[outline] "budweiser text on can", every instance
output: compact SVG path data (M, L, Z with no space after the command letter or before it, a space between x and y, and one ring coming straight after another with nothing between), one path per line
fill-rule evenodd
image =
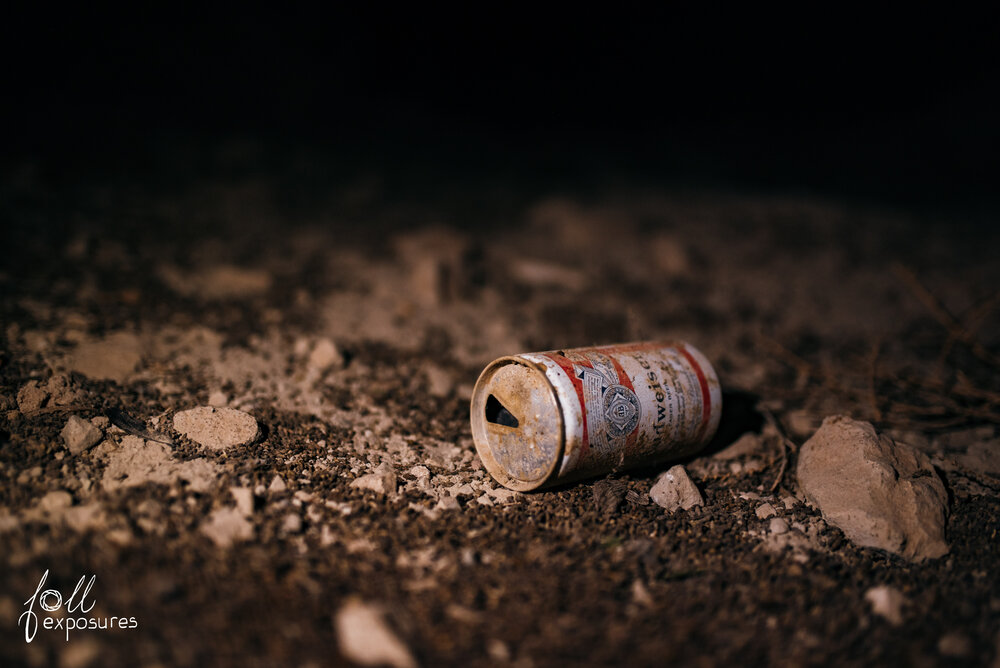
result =
M708 360L690 344L676 341L636 343L524 354L497 359L486 367L476 383L471 404L472 431L476 449L487 470L498 482L511 489L523 491L690 455L708 443L717 429L722 409L721 390L717 375Z

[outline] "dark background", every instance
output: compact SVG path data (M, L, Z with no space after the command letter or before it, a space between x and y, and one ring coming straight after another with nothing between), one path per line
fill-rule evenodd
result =
M309 154L300 175L315 191L356 174L373 172L412 189L464 183L500 182L527 189L578 188L613 182L819 194L923 211L956 210L987 218L996 208L997 104L995 66L996 20L993 16L874 14L870 10L833 8L766 15L753 10L671 8L654 12L625 8L595 12L495 6L439 14L394 8L328 14L302 6L262 11L172 5L152 10L79 7L17 10L3 21L5 170L29 163L51 182L85 179L182 180L225 176L242 169L286 169L296 155ZM212 148L238 138L263 148L246 162L219 163Z

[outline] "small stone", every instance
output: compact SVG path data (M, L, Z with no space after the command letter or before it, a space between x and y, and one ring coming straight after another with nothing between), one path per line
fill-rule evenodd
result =
M96 416L90 419L91 424L98 428L102 430L107 429L110 424L109 417L103 416Z
M765 502L758 506L755 512L757 517L762 520L771 517L775 516L777 514L775 508L769 503Z
M774 517L770 519L769 527L769 531L774 534L779 535L787 533L789 529L788 521L783 518L778 517Z
M59 668L86 668L94 664L101 653L101 646L94 638L83 635L82 637L74 638L72 642L65 643L59 653Z
M46 388L50 396L49 403L53 405L64 406L71 404L77 401L82 397L83 393L74 386L70 377L64 374L57 374L52 376L46 384Z
M700 492L688 475L683 466L676 465L660 475L650 491L649 496L657 504L671 512L681 509L688 510L696 506L703 505L704 501Z
M69 418L61 432L61 436L67 448L72 454L77 455L88 450L101 440L103 432L90 422L74 415Z
M354 480L350 485L351 487L370 490L383 495L396 495L397 476L391 464L384 462L377 467L373 473L364 475Z
M947 493L927 455L877 433L870 423L855 421L841 415L826 418L821 427L801 448L797 469L798 481L807 499L819 508L827 521L840 528L851 541L861 546L886 550L916 561L937 558L949 552L944 533L947 511Z
M246 487L233 487L229 490L236 502L236 507L244 516L248 517L252 515L254 504L252 491Z
M49 397L47 390L36 380L31 380L20 388L17 395L17 402L19 410L23 413L28 413L41 409Z
M442 398L447 397L451 392L454 384L451 376L445 369L433 364L428 364L423 368L427 378L427 390L431 396Z
M758 452L762 449L763 443L763 437L759 434L749 432L744 434L731 444L713 455L713 459L728 460L733 459Z
M287 513L282 520L282 531L285 533L300 533L302 526L302 521L300 516L296 513Z
M72 505L72 496L66 491L59 490L50 492L41 498L38 503L38 508L44 512L49 513L55 513Z
M321 338L315 344L310 354L308 361L309 366L318 370L323 371L333 367L339 367L343 365L343 358L333 341L328 338Z
M489 489L485 492L490 495L493 499L499 503L504 504L510 503L516 501L519 497L519 493L515 491L504 488L498 488L494 489Z
M643 607L652 607L654 603L654 600L648 589L640 579L633 580L631 591L633 602Z
M411 652L386 623L384 610L381 606L365 603L355 598L346 602L335 615L334 624L341 654L348 660L365 666L388 665L394 668L416 668L417 664Z
M443 496L435 506L434 510L460 510L461 507L456 496Z
M242 411L229 408L218 408L210 406L203 406L177 413L173 420L175 430L201 445L214 450L221 450L250 444L256 440L260 434L258 423L252 416Z
M222 407L226 406L229 400L228 395L224 392L220 390L215 390L210 393L208 400L208 405L214 407Z
M902 609L906 601L905 597L897 590L888 586L880 585L869 589L865 594L865 599L871 606L873 613L885 619L893 626L900 626L903 622Z
M425 480L430 478L431 473L429 469L425 466L421 465L417 465L410 468L407 473L413 476L418 480Z
M270 493L281 493L287 490L287 486L283 479L279 476L275 475L272 480L269 486L267 491Z
M498 663L508 663L511 659L511 652L507 644L501 640L493 638L487 644L487 653L492 660Z
M940 638L938 644L938 652L944 656L956 658L965 658L971 655L973 650L972 643L968 636L959 632L949 632Z
M798 438L803 438L812 434L815 430L819 421L816 416L806 411L800 410L788 411L784 417L785 424L792 435Z
M245 518L240 510L236 508L219 508L212 512L205 523L200 528L201 532L207 536L220 548L226 548L236 541L249 540L253 535L253 525Z

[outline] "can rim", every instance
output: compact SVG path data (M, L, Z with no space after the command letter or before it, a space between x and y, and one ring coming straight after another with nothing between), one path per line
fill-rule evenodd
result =
M492 477L509 489L523 492L537 489L547 484L555 475L563 458L566 440L564 408L544 365L534 362L518 355L499 357L484 368L476 382L470 403L470 418L473 440L476 450L483 464ZM486 389L490 380L499 369L510 364L521 365L541 375L556 407L559 422L558 429L558 443L550 465L544 474L533 480L527 481L511 476L494 456L487 436L484 417Z

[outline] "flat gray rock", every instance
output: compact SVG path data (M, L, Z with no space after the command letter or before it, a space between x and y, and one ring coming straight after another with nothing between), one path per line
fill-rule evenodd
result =
M209 406L203 406L177 413L173 420L175 430L201 445L214 450L222 450L254 442L260 435L258 423L251 415L235 409Z
M870 423L856 421L844 416L832 416L825 419L821 427L803 446L798 460L797 475L800 486L808 499L820 509L825 519L842 530L849 539L857 545L885 550L915 561L940 557L949 551L945 536L947 493L927 455L878 433Z

